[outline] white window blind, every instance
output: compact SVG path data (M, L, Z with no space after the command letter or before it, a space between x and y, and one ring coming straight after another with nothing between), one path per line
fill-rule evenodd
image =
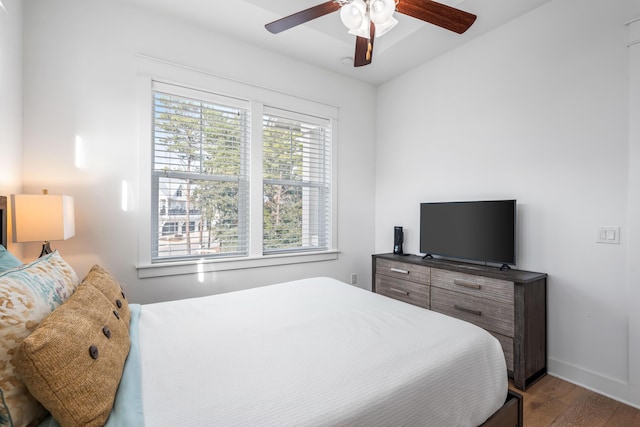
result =
M249 130L250 118L248 102L171 85L153 82L153 92L152 137L153 141L152 170L152 260L161 261L195 257L245 256L248 252L249 182Z
M331 245L331 129L329 120L318 118L271 107L265 107L263 118L263 254L315 250L328 250Z

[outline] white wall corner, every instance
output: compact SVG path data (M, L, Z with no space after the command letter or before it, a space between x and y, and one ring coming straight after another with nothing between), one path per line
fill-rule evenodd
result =
M640 267L635 260L640 259L640 124L637 119L640 114L640 17L626 23L629 29L629 101L629 148L628 217L629 231L628 236L627 273L629 326L628 330L629 362L628 370L629 374L629 401L635 406L640 406L640 314L637 309L637 303L640 299Z
M550 357L548 360L548 371L549 375L554 376L624 403L640 409L640 405L632 401L628 397L629 384L621 380L605 376L593 371Z

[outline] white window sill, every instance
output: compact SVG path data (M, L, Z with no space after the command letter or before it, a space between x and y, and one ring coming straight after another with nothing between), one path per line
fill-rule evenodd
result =
M272 255L249 258L251 257L219 259L210 259L204 258L170 262L137 265L138 278L146 278L177 275L193 274L218 271L222 271L282 265L334 260L338 258L338 250L331 251L291 254Z

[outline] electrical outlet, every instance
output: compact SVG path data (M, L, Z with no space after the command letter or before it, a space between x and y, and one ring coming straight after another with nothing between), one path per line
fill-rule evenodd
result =
M355 273L353 273L351 274L350 283L353 285L357 284L357 274Z

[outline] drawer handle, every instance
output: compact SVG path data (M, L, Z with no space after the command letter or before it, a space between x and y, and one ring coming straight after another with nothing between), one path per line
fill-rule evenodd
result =
M409 274L409 271L407 270L400 269L392 267L392 268L389 269L393 272L404 274Z
M402 290L395 288L390 288L390 290L396 293L397 293L408 296L410 292Z
M481 311L468 308L455 304L454 307L457 310L469 313L474 315L481 316L482 312Z
M481 285L470 283L458 280L454 280L454 284L460 286L472 289L476 289L479 290L481 289Z

